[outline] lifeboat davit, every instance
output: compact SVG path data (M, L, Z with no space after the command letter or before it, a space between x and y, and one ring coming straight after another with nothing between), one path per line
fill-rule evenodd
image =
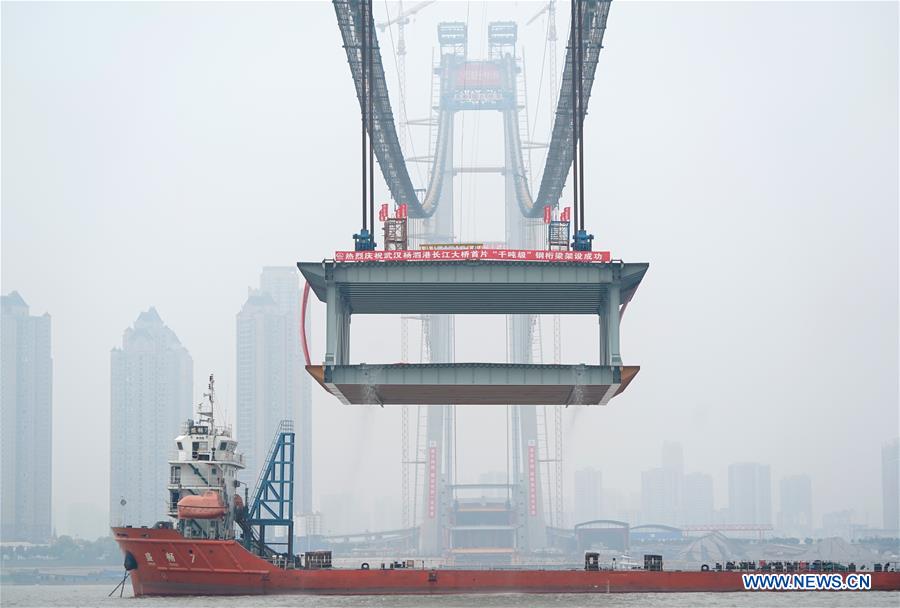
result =
M222 517L226 514L226 509L218 492L208 491L201 495L192 495L186 496L180 499L177 504L179 519L213 519Z

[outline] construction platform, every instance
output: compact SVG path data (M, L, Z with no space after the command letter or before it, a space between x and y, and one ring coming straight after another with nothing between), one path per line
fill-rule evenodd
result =
M308 373L344 403L364 405L603 405L626 388L640 367L622 365L619 344L619 323L624 306L632 298L649 265L645 263L528 262L508 260L338 262L329 259L322 262L298 262L298 267L318 299L326 304L326 350L324 364L307 366ZM350 319L353 314L558 314L596 315L599 320L599 365L546 365L503 363L349 364Z

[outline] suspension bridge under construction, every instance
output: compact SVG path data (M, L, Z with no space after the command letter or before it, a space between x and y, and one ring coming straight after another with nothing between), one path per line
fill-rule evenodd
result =
M311 293L326 306L324 360L312 362L307 352L307 372L342 404L402 407L401 445L403 530L391 534L420 555L445 555L457 562L514 563L523 556L548 549L564 528L562 408L608 404L633 381L640 367L622 362L619 322L648 269L648 263L624 262L594 247L585 225L583 142L581 135L601 51L610 5L609 1L575 0L562 78L557 84L555 1L543 6L550 52L551 90L558 94L539 184L529 183L528 149L535 146L529 131L516 21L500 21L487 24L487 57L469 57L469 31L466 22L443 22L437 28L438 57L433 68L429 172L423 188L415 188L407 165L415 160L405 156L393 111L376 30L398 26L398 91L405 95L405 28L411 15L430 3L424 1L376 27L369 1L335 0L333 4L362 116L363 224L352 249L331 253L323 260L297 263ZM455 406L507 406L509 468L505 483L465 484L455 479ZM498 243L461 243L454 221L454 177L462 172L497 173L504 181L505 241ZM454 136L457 114L498 111L502 122L504 161L503 166L462 166L454 162ZM506 363L454 360L454 315L504 315L509 337ZM401 363L350 363L351 317L355 314L400 315ZM594 315L597 319L597 364L562 364L559 315ZM373 181L376 161L394 203L381 205L376 231ZM421 322L423 354L421 363L408 362L409 321ZM553 317L554 362L543 362L540 315ZM574 195L571 211L560 203L569 174ZM401 126L407 128L405 99L400 98Z

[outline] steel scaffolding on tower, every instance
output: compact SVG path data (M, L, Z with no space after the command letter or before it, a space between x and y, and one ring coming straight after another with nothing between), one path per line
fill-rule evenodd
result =
M632 296L647 267L643 264L585 265L584 274L570 277L569 268L528 267L523 263L483 265L489 276L467 267L464 281L433 265L381 263L327 263L323 266L300 265L318 297L329 304L329 343L324 366L309 368L320 383L347 403L407 404L401 413L401 449L404 527L419 527L420 551L433 555L459 548L454 543L456 493L465 488L455 480L455 403L509 404L510 479L512 545L517 552L539 549L547 542L546 526L562 526L562 411L546 404L606 403L625 388L638 369L621 365L618 341L619 307ZM488 60L469 60L467 23L441 23L438 28L440 59L433 65L432 115L427 121L406 120L405 40L402 28L397 53L403 130L411 124L428 124L431 148L426 156L404 158L406 134L397 139L377 41L370 39L374 67L370 74L374 114L370 130L375 155L395 202L409 211L408 240L410 249L454 243L454 175L465 172L499 172L505 177L506 248L544 249L549 235L540 216L567 226L559 247L569 249L568 220L554 219L565 178L573 161L606 25L609 2L577 0L578 27L573 26L549 144L535 144L527 112L527 89L521 58L517 56L517 24L496 21L488 26ZM503 119L505 159L503 167L454 166L454 118L459 112L497 110ZM349 365L349 315L366 312L401 314L401 365ZM454 313L506 314L509 340L506 364L454 363ZM569 366L560 364L560 314L594 314L600 317L600 366ZM360 0L333 1L359 95L362 62L356 44L360 38ZM532 198L530 149L548 148L538 195ZM555 2L547 4L551 91L555 93ZM541 314L553 316L553 365L544 365ZM409 361L409 321L421 321L421 354L418 365ZM425 162L430 166L426 189L414 189L405 163ZM481 310L460 303L460 297L489 303ZM406 23L402 7L393 21L401 28ZM530 300L514 294L525 286ZM411 406L416 406L415 423L410 422ZM579 104L568 91L579 90ZM370 288L379 306L365 294ZM587 294L590 303L577 302Z

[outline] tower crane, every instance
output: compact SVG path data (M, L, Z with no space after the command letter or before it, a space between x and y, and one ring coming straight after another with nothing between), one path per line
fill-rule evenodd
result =
M377 24L378 29L383 32L394 23L398 25L398 41L396 51L398 61L399 103L400 119L404 134L402 142L406 142L409 137L409 129L406 105L406 63L405 26L409 24L412 16L437 0L423 0L404 11L402 0L398 4L398 13L392 18ZM408 406L403 406L401 410L401 458L402 480L402 524L405 529L410 526L409 491L409 413ZM405 362L408 358L408 319L401 317L401 359Z
M542 15L545 13L549 13L551 18L555 18L555 0L550 0L535 14L526 22L526 26L532 23ZM554 26L554 35L555 33L555 24Z
M553 523L558 527L563 527L563 475L562 424L560 408L553 408L553 433L554 437L553 446L554 450L553 457L547 459L554 465L554 473L552 477L555 483L552 494L556 519ZM549 49L549 95L551 100L559 93L557 77L557 41L556 18L556 0L550 0L526 22L526 26L531 24L546 13L548 19L546 39ZM561 361L561 316L557 314L552 316L553 332L553 363L558 365Z
M557 91L556 56L556 44L557 40L556 21L556 0L550 0L535 14L526 22L526 26L531 24L546 13L548 17L547 39L550 49L550 90L552 95L555 95Z
M398 56L405 56L406 52L405 45L405 25L410 23L410 17L414 15L429 5L434 3L437 0L426 0L418 3L406 10L403 9L403 1L399 1L399 9L398 14L386 21L378 23L377 26L382 32L390 26L396 23L398 26L398 45L397 52Z

